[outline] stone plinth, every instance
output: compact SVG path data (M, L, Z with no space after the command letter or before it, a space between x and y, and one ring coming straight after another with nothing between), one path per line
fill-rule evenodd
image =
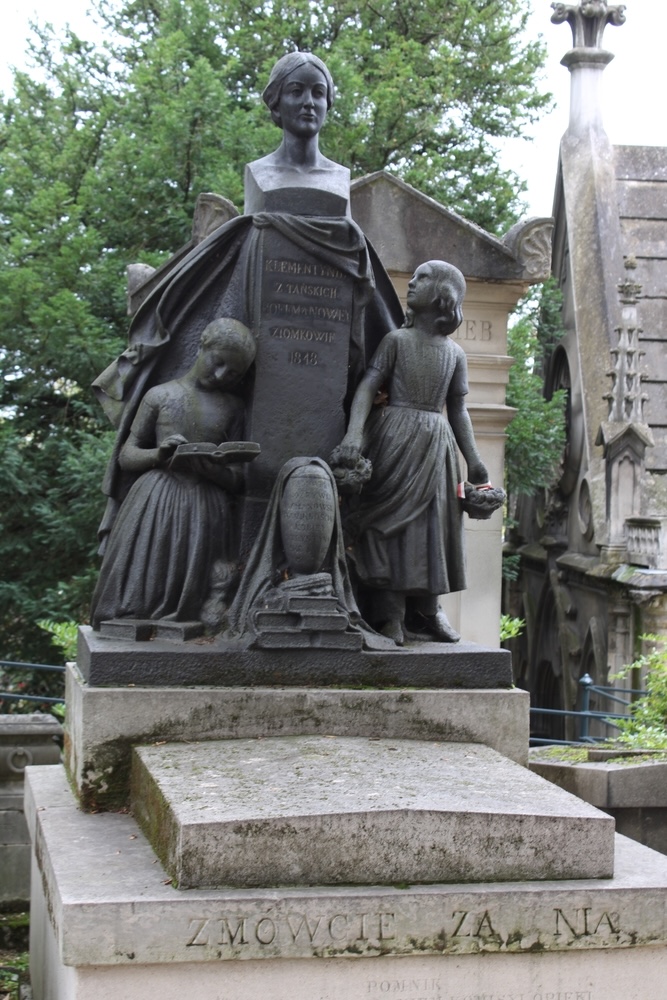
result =
M0 878L0 907L19 910L27 907L30 896L30 841L23 811L23 783L0 781L0 870L2 874Z
M608 880L361 887L175 890L133 817L127 814L81 814L59 767L29 769L26 811L36 849L31 916L31 971L35 1000L98 1000L102 997L121 997L125 1000L181 1000L184 995L203 1000L254 1000L261 995L276 1000L359 1000L394 995L410 1000L462 1000L473 997L513 1000L664 1000L667 969L667 859L617 835L614 878Z
M507 650L487 648L467 641L454 644L421 642L402 648L375 650L306 648L288 649L246 649L241 642L235 645L222 638L177 642L156 638L146 642L132 642L102 637L87 626L80 629L77 663L85 682L95 686L121 686L131 684L141 686L202 685L237 687L249 685L314 686L433 687L482 689L512 687L511 656Z
M67 668L67 724L65 758L70 776L85 808L114 809L127 805L132 746L160 741L196 741L261 737L328 735L447 741L486 744L517 763L527 763L529 694L517 689L486 690L397 688L388 690L280 687L125 687L95 688L85 682L75 667Z
M613 873L614 820L486 747L469 744L318 736L226 741L135 748L132 787L132 810L179 888L239 886L476 882L610 877Z

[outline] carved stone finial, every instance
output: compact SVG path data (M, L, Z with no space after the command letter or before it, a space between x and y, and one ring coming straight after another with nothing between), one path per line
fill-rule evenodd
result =
M610 349L614 365L608 373L612 380L611 390L602 397L608 401L609 408L608 421L615 422L644 423L643 406L648 397L641 390L641 384L647 376L639 369L640 362L645 352L639 348L639 335L641 331L637 322L636 304L642 288L641 284L632 281L629 276L618 282L619 296L622 304L629 308L623 310L624 326L617 328L618 346ZM626 262L626 270L631 270L634 264Z
M629 278L619 281L617 286L621 303L629 305L635 305L642 290L642 285L633 281Z
M625 22L625 4L607 4L605 0L581 0L578 4L555 2L551 4L553 12L551 19L552 23L558 24L568 21L572 30L574 48L586 48L601 49L604 30L608 23L618 27Z

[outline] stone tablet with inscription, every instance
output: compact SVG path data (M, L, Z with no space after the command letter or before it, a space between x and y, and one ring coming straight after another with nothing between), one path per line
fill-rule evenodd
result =
M326 459L345 434L344 403L348 381L349 345L353 298L353 280L333 266L320 261L271 227L263 231L259 265L261 272L258 309L256 375L247 428L248 437L261 442L262 453L248 470L248 496L267 500L279 470L286 461L295 456L316 456Z

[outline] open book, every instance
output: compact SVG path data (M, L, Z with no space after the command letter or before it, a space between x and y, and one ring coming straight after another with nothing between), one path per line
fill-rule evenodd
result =
M221 465L226 465L253 460L260 454L261 449L259 443L248 441L235 441L216 444L205 442L187 443L178 446L170 461L170 468L176 470L187 471L190 466L191 459L203 458L214 461Z

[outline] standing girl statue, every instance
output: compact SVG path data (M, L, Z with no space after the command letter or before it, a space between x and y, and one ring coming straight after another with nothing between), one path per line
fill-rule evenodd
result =
M331 457L333 466L358 467L363 454L371 462L372 472L357 509L347 521L354 540L355 573L373 595L372 624L402 646L406 631L424 632L439 641L456 642L460 638L438 605L438 595L466 589L461 506L462 486L456 449L457 444L467 464L469 481L480 489L490 486L488 473L477 449L465 399L468 390L465 352L451 337L462 321L462 304L466 288L464 277L456 267L438 260L422 263L408 284L406 325L385 335L354 395L347 433ZM373 401L382 386L388 391L388 405L373 407Z

